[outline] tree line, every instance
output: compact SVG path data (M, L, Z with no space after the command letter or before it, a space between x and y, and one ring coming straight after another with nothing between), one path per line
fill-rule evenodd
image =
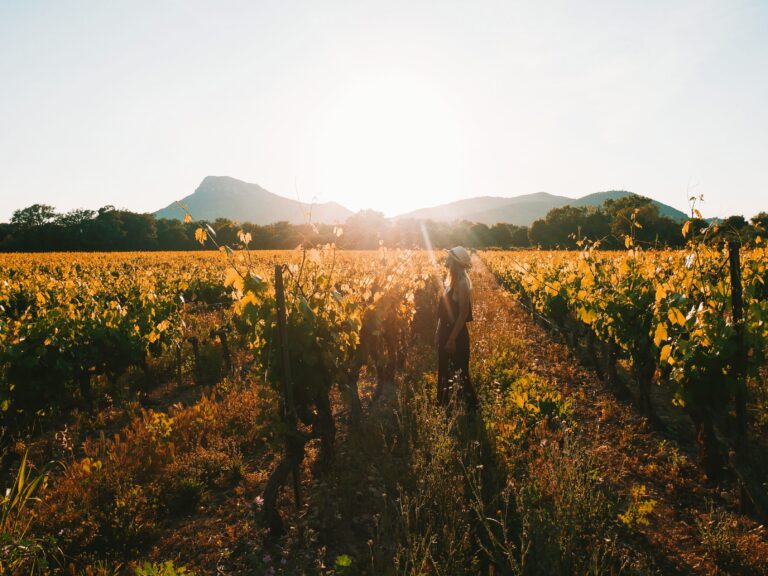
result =
M353 215L341 226L308 223L299 225L282 222L266 225L238 223L222 218L209 222L157 219L152 215L106 206L96 211L80 209L58 214L52 206L39 204L15 211L9 223L0 223L0 252L195 250L203 249L195 237L195 232L201 225L214 232L216 241L221 245L238 246L238 230L251 234L250 249L291 249L303 244L313 245L334 242L343 249L374 249L382 245L388 247L429 247L442 248L459 245L475 248L544 248L576 249L584 240L597 241L606 249L622 249L626 234L633 235L637 244L649 247L681 247L685 242L681 230L682 223L659 213L657 206L648 198L633 195L609 200L601 206L566 206L550 210L545 218L537 220L529 227L503 223L492 225L462 221L448 223L407 219L388 219L378 212L366 210ZM768 227L768 213L762 212L749 221L741 216L732 216L716 224L699 218L693 218L690 229L696 234L706 234L708 240L716 242L735 237L749 244Z
M722 219L706 220L694 209L690 220L688 236L684 237L682 230L683 222L661 214L651 199L634 194L614 199L608 199L600 207L586 206L566 206L550 210L544 219L535 220L527 233L531 245L546 248L574 249L582 245L584 241L599 242L601 247L607 249L624 249L626 236L633 236L634 244L648 248L680 248L692 237L714 244L733 239L738 240L745 244L753 244L756 238L765 232L768 222L768 213L761 212L749 221L739 214Z

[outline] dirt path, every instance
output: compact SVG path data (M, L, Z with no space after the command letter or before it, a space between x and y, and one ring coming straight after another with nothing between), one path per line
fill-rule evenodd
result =
M636 530L631 537L639 548L647 552L661 573L704 574L726 573L715 565L702 544L697 519L703 518L712 505L730 510L734 509L735 495L709 488L690 448L679 446L650 429L647 422L630 406L619 401L608 385L600 380L593 370L582 366L566 345L555 341L550 333L535 323L526 309L501 287L480 259L476 257L473 276L476 307L473 337L476 342L473 353L476 362L482 362L485 339L511 330L517 337L509 343L527 367L573 400L579 429L612 489L619 497L619 502L626 502L633 486L643 485L657 503L648 518L649 524ZM733 520L746 535L745 542L750 544L751 568L743 566L731 573L764 573L768 564L768 542L764 531L750 519L733 514Z

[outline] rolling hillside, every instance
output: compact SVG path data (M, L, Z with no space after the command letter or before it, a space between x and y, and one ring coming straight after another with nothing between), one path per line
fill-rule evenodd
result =
M330 224L344 222L353 212L336 203L324 203L311 205L277 195L266 190L259 185L245 182L227 176L206 176L194 193L181 200L195 219L212 221L220 217L242 222L250 222L261 225L284 221L294 224L306 223L311 208L311 221L315 223L326 223ZM157 218L183 219L184 213L178 205L174 203L154 213Z
M212 221L221 218L264 225L280 221L298 224L306 222L311 208L311 220L315 223L343 223L353 212L334 202L310 205L274 194L258 185L223 176L207 176L193 193L181 200L195 219ZM545 217L548 211L565 205L580 206L600 206L605 200L618 198L632 194L625 191L609 191L590 194L576 199L541 192L513 197L478 196L411 212L395 217L399 219L408 218L449 222L457 220L466 220L491 225L502 222L518 225L529 225L537 219ZM183 219L184 211L174 203L154 213L156 217ZM686 218L684 213L668 205L654 201L661 214L679 220Z
M543 192L507 198L501 197L478 197L458 201L434 207L422 209L398 216L402 218L429 219L439 221L467 220L491 225L500 222L504 222L517 225L529 225L537 219L544 218L549 210L567 205L578 206L600 206L605 200L618 198L632 194L625 191L609 191L596 193L575 199ZM684 213L668 205L654 201L661 214L679 220L686 218Z

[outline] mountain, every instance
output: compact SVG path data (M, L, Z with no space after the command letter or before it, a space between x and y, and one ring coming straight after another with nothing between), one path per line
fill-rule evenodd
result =
M311 220L315 223L342 223L354 213L337 203L332 202L311 205L277 195L268 191L260 186L224 176L207 176L193 193L181 200L195 219L212 221L220 217L242 222L250 222L262 225L283 221L298 224L306 222L306 216L311 208ZM456 220L466 220L491 225L501 222L519 225L530 225L534 220L545 217L549 210L567 205L576 206L601 206L606 199L615 199L632 194L625 191L610 191L591 194L577 199L541 192L513 197L480 196L422 209L398 216L398 219L408 218L449 222ZM157 218L183 219L184 211L174 203L154 213ZM687 217L684 213L668 205L654 201L661 214L680 221Z
M207 176L193 193L180 201L195 219L212 221L218 218L226 218L237 221L263 225L281 221L285 221L295 224L305 223L310 210L312 223L341 223L354 213L344 207L334 202L311 205L277 195L266 190L260 186L224 176ZM184 219L184 211L174 203L154 213L157 218Z
M506 218L513 218L527 222L529 214L533 216L531 220L535 219L542 210L545 215L549 209L562 205L562 201L567 201L567 198L541 192L515 197L498 197L484 196L461 200L430 208L421 209L399 216L399 218L408 218L441 221L466 220L484 222L490 219L495 223L501 221L510 221Z
M633 194L626 191L610 191L591 194L575 199L542 192L514 197L490 197L486 196L467 199L403 214L397 218L430 219L436 221L466 220L491 225L502 222L518 225L531 225L536 219L544 218L549 210L569 205L574 206L599 206L609 199L616 199ZM654 200L653 203L658 207L660 214L681 221L687 217L684 213L672 207Z
M486 210L473 212L468 215L467 219L474 222L482 222L490 225L499 222L505 222L518 225L529 225L535 220L540 218L552 209L566 205L571 199L542 192L520 196L507 199L507 202L496 210L490 211Z
M590 194L570 202L574 206L599 206L609 199L617 199L631 194L630 192L624 191L609 191ZM655 200L651 201L658 209L660 215L668 217L678 221L687 219L688 215L681 211L673 207Z

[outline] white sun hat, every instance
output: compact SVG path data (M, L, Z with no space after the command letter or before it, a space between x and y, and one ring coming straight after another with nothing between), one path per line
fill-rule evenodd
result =
M447 250L448 254L461 266L464 268L471 268L471 258L470 254L464 247L460 246L453 247L455 248Z

